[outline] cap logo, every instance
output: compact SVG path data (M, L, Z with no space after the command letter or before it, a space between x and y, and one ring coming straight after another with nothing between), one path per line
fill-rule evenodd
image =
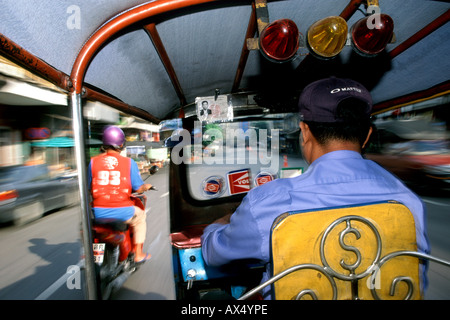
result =
M361 93L361 89L354 87L344 87L342 88L336 88L330 91L331 94L337 93L341 91L355 91L359 93Z

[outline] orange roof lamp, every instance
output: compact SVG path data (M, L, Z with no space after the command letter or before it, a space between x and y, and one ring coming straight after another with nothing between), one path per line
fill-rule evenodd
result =
M310 52L316 57L323 59L330 59L338 55L346 44L348 29L346 21L341 16L331 16L320 20L311 25L307 32L307 45Z

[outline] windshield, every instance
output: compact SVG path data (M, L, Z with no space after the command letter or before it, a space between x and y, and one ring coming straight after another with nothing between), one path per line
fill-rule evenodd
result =
M206 123L196 122L191 137L183 136L183 132L178 132L184 138L191 139L191 144L184 144L182 153L179 148L174 148L171 159L176 163L182 161L187 164L187 176L189 189L192 197L198 200L205 200L220 197L226 197L238 194L245 194L251 189L275 179L295 176L301 174L306 168L306 162L302 159L299 144L299 120L296 114L281 114L265 118L251 119L229 123Z

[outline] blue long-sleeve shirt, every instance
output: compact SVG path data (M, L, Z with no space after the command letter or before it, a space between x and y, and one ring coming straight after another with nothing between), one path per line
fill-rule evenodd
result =
M253 189L245 196L241 204L232 216L229 224L212 224L206 227L202 236L202 252L205 262L210 265L221 265L239 259L254 258L268 263L270 259L270 229L275 218L281 214L290 211L314 209L391 200L395 200L404 204L410 209L415 220L417 245L420 252L429 253L430 249L427 235L425 206L418 196L411 191L398 179L374 162L363 158L358 152L343 150L328 153L315 160L304 174L294 178L276 180ZM269 278L266 272L263 280Z

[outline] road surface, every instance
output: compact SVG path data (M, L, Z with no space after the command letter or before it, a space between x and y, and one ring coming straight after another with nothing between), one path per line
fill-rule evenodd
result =
M80 260L80 209L75 206L48 215L32 223L21 227L7 226L0 226L0 299L63 299L68 300L85 298L82 288L84 279L72 271L82 264ZM148 198L147 209L147 217L148 227L145 247L152 255L152 260L143 265L137 272L130 277L119 292L111 298L120 300L133 299L170 300L175 299L169 236L168 185L168 168L164 168L146 181L155 185L160 190L145 192ZM450 198L444 194L421 196L428 209L428 228L432 254L450 261ZM426 295L426 299L450 299L450 269L431 262L428 274L430 284ZM77 279L83 282L78 287Z
M24 299L28 300L39 299L45 300L60 299L68 300L75 299L84 299L84 277L74 271L84 264L80 259L81 255L80 232L80 209L76 205L47 215L40 219L24 226L18 227L7 225L0 226L0 286L0 299ZM175 299L172 270L172 263L169 237L168 192L168 168L164 168L156 174L145 181L156 186L159 191L147 191L147 237L144 248L152 254L152 259L146 263L134 274L127 281L121 291L116 294L112 299Z

